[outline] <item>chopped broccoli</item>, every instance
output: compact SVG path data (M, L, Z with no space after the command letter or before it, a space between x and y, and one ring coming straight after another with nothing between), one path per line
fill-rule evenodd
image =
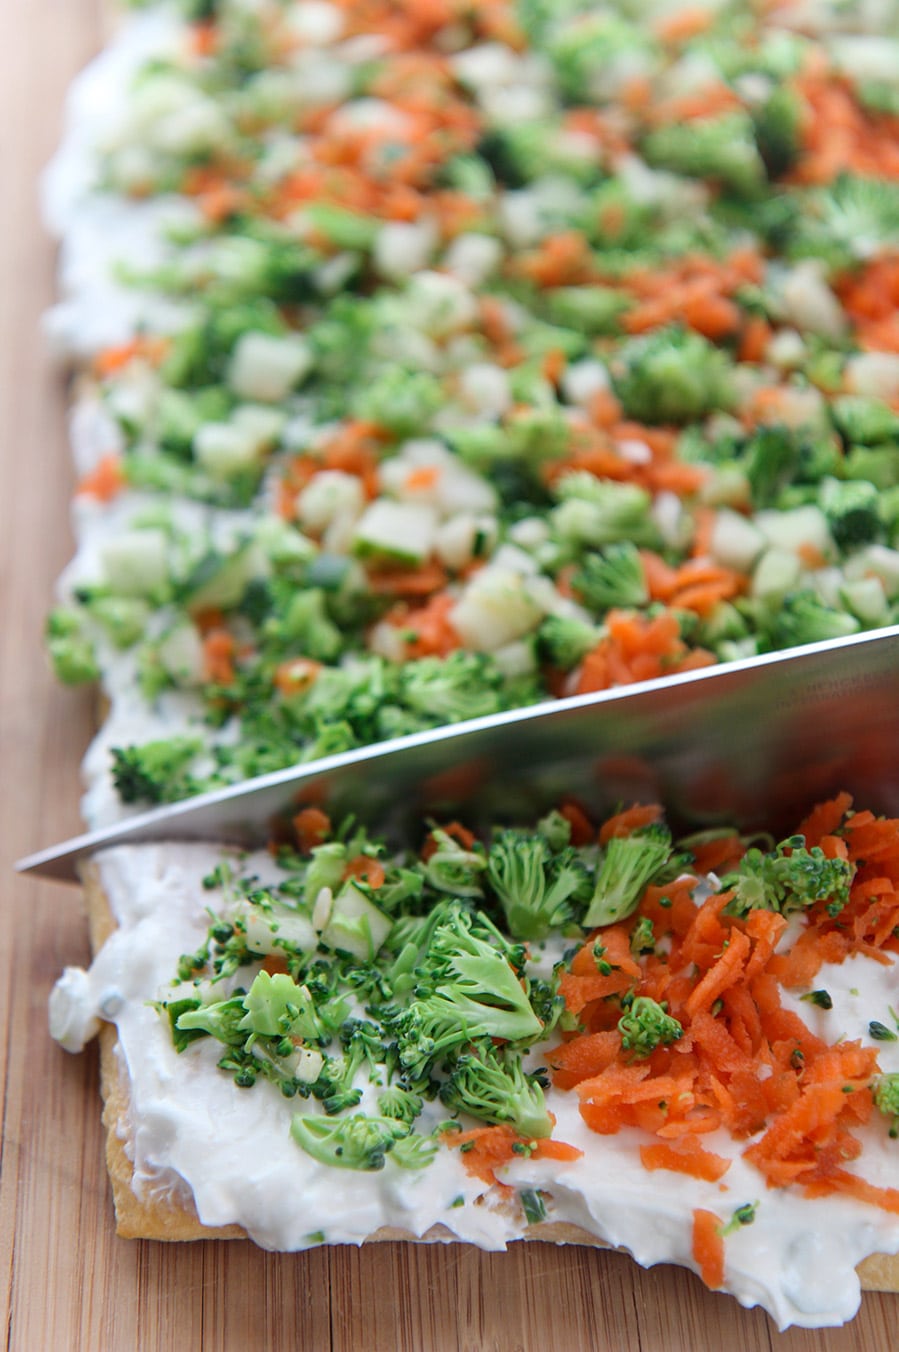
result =
M395 1085L387 1088L378 1097L378 1108L381 1115L410 1125L421 1112L423 1105L423 1100L419 1095Z
M610 336L619 331L618 318L628 305L628 295L622 290L606 286L591 286L583 285L558 287L545 292L544 299L547 315L552 323L562 325L584 334Z
M899 1073L882 1074L874 1084L874 1102L880 1112L890 1120L889 1131L890 1137L894 1139L899 1138Z
M775 425L761 427L750 437L740 456L740 463L751 486L753 506L757 509L766 508L776 504L780 492L794 479L799 461L800 447L794 432L786 427Z
M246 1012L242 996L235 996L226 1000L183 1010L178 1016L175 1022L175 1029L180 1032L196 1032L208 1034L217 1040L231 1046L242 1047L246 1039L246 1032L242 1025Z
M589 651L595 647L600 638L600 633L595 626L575 617L552 615L544 620L538 631L537 638L541 655L552 665L567 671L578 665Z
M766 909L788 915L822 901L827 901L829 914L837 915L847 903L854 870L852 864L840 859L828 859L819 846L806 849L804 836L792 836L779 843L773 851L765 852L755 847L748 849L736 870L721 879L722 890L734 890L734 896L727 906L732 914L743 915L754 909Z
M360 1114L337 1119L306 1114L295 1114L291 1123L291 1135L294 1141L316 1160L330 1166L369 1171L379 1170L384 1167L387 1154L392 1151L398 1142L410 1134L406 1124L389 1117L367 1116ZM419 1165L424 1166L428 1161L428 1154L424 1151Z
M650 131L641 144L643 153L649 164L693 177L716 180L739 196L750 198L757 196L766 179L765 165L759 151L752 119L744 111L735 111L714 119L673 122ZM785 120L782 113L779 118L771 117L770 128L782 128Z
M357 417L373 422L399 437L413 436L426 428L435 412L440 408L443 397L441 383L427 371L408 371L396 366L390 366L366 386L354 399L354 412Z
M571 899L589 894L589 881L583 864L573 849L567 849L554 858L543 836L520 830L507 829L498 832L490 848L488 859L488 879L502 906L510 932L514 937L529 941L543 938L552 930L564 927L572 917Z
M683 1028L679 1021L667 1013L666 1002L660 1004L650 997L636 997L617 1023L622 1037L622 1050L632 1053L634 1059L645 1059L660 1045L667 1045L683 1037Z
M860 396L846 395L835 399L831 406L831 415L838 430L848 443L874 446L899 439L899 416L885 401Z
M417 925L396 925L390 946L402 945L419 929L427 944L419 965L415 1000L391 1020L400 1064L405 1074L416 1082L453 1050L481 1036L516 1042L531 1041L542 1033L543 1025L531 1005L519 978L520 963L513 967L509 960L517 953L482 913L471 914L462 903L447 904L435 925L431 916Z
M440 1098L451 1110L465 1112L491 1123L509 1123L525 1138L545 1138L552 1134L553 1120L547 1109L540 1080L534 1075L524 1074L520 1053L500 1053L487 1042L461 1054L456 1060L448 1079L441 1085Z
M239 1026L245 1033L271 1037L299 1037L305 1042L325 1043L329 1037L318 1018L315 1005L308 989L295 983L289 975L282 973L271 974L263 970L258 973L243 1000L245 1015Z
M553 809L537 822L536 830L546 841L549 847L554 853L559 853L571 844L571 822L560 811Z
M426 875L428 881L437 891L459 897L480 897L483 893L481 876L487 867L487 860L482 850L467 850L458 840L436 827L430 835L437 847L427 860Z
M590 553L586 555L581 568L572 578L573 587L590 607L600 612L613 608L632 608L645 606L650 601L642 562L636 546L628 540L609 545L602 553Z
M552 512L551 521L556 535L564 541L595 546L624 541L652 546L658 543L658 531L651 515L652 499L650 494L639 485L599 479L587 472L576 471L563 474L553 489L560 503Z
M403 666L400 683L400 700L410 710L439 722L458 722L499 712L504 705L499 691L500 677L495 664L483 654L458 650L445 659L434 657L422 658Z
M631 915L638 905L644 889L666 864L672 851L672 839L669 830L658 822L627 836L613 837L607 844L596 878L593 898L582 921L586 929L613 924Z
M787 596L773 618L771 628L771 636L774 648L789 648L846 636L858 632L860 628L859 621L844 611L834 609L823 604L812 591L808 590Z
M842 173L829 187L814 190L805 195L795 237L789 249L795 256L823 258L831 271L842 271L899 245L899 183Z
M324 591L319 588L309 587L294 592L283 618L272 618L265 623L263 633L266 638L291 646L298 645L301 654L323 662L331 662L339 655L343 646L342 635L327 613Z
M615 374L615 388L628 416L647 423L685 423L701 418L717 409L728 410L733 403L732 364L726 353L695 332L676 326L671 326L630 341L621 348L621 367Z
M799 137L802 107L795 93L785 86L781 85L774 88L766 101L754 111L752 117L758 151L771 178L776 178L788 171L796 160L800 149Z
M147 802L157 804L172 802L196 792L199 786L188 770L201 748L199 740L187 737L175 737L111 750L113 779L122 801L126 803Z
M100 678L100 669L92 642L84 631L83 616L73 609L56 608L48 617L45 630L50 656L56 676L65 683L72 685L94 682Z
M819 489L819 503L827 518L831 533L837 544L844 548L850 548L872 543L880 539L883 533L883 525L879 512L879 494L874 485L863 480L852 480L842 481L832 478L824 478Z

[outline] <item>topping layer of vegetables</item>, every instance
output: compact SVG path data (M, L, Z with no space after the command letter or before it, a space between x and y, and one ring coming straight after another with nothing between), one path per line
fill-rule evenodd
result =
M47 637L61 679L139 685L158 737L123 713L109 767L122 803L158 803L296 761L558 695L587 692L895 622L899 597L899 102L896 6L699 4L680 12L668 3L394 2L191 1L166 49L137 72L102 140L85 204L119 202L148 222L151 262L138 263L114 232L104 247L108 276L138 316L119 343L93 351L80 389L95 430L78 500L85 538L101 530L102 543L68 573Z
M297 1106L289 1129L296 1144L322 1163L352 1169L424 1168L441 1149L459 1150L467 1168L487 1185L502 1181L501 1168L521 1154L575 1163L582 1151L554 1135L553 1096L576 1093L583 1122L600 1135L630 1129L643 1166L716 1181L738 1151L759 1173L759 1187L802 1188L808 1196L841 1193L889 1211L899 1211L899 1192L845 1166L862 1155L862 1129L895 1136L899 1114L896 1073L882 1073L877 1052L899 1032L895 1010L873 1011L867 1038L826 1040L794 1008L831 1008L830 996L813 985L822 967L861 953L890 966L899 950L899 822L853 810L848 794L818 806L780 843L717 829L674 841L657 806L626 808L597 828L575 804L565 804L529 829L501 827L484 843L459 822L430 826L420 851L391 854L351 820L335 830L321 809L305 808L294 821L296 846L279 848L280 881L266 886L242 873L238 856L221 863L205 882L221 894L203 947L182 959L170 994L157 1005L181 1054L212 1055L243 1091L267 1081ZM763 1200L701 1225L697 1253L724 1258L718 1241L752 1221ZM549 1199L521 1201L528 1220L542 1219Z

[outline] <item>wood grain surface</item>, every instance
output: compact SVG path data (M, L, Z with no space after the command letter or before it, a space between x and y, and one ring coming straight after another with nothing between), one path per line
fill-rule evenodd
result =
M857 1321L841 1330L777 1333L767 1316L705 1291L694 1276L674 1269L640 1270L622 1255L537 1244L487 1256L460 1246L418 1248L394 1244L273 1256L243 1242L170 1246L116 1239L104 1166L95 1050L73 1059L51 1044L46 1031L46 995L64 964L87 961L86 926L78 893L71 888L12 877L14 858L77 830L78 760L90 733L90 699L55 687L42 654L40 633L55 577L71 550L66 509L73 484L64 434L65 390L40 341L39 316L52 297L53 251L39 224L35 181L59 134L61 105L68 81L99 44L101 0L0 0L0 461L0 874L9 937L0 947L0 1112L0 1335L15 1352L243 1352L309 1349L313 1352L576 1352L586 1348L622 1352L885 1352L899 1343L899 1298L866 1294Z

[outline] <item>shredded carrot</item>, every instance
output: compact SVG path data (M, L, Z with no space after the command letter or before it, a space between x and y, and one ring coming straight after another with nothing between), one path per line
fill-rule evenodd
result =
M698 1267L700 1276L707 1287L713 1290L720 1289L724 1283L725 1259L724 1242L721 1233L721 1222L718 1216L706 1209L694 1209L692 1224L692 1255Z
M122 490L126 483L120 458L113 453L102 458L91 472L80 480L77 490L78 495L92 497L102 502L112 501Z
M304 808L294 816L292 823L297 839L300 851L305 854L311 853L312 849L321 844L330 836L332 830L330 818L322 809L310 806Z
M660 804L650 804L646 805L635 805L616 814L605 821L599 831L599 843L606 844L611 838L627 836L661 819L663 810Z
M234 660L237 648L235 637L225 628L214 628L207 633L203 640L203 653L206 679L214 684L226 686L232 684L235 678Z
M703 1148L694 1137L685 1137L674 1146L665 1142L640 1146L640 1157L643 1165L649 1172L661 1169L685 1174L691 1177L707 1181L718 1181L730 1168L730 1161Z
M347 863L344 872L344 879L356 879L362 881L375 890L381 887L385 880L385 870L379 860L364 854L359 854Z

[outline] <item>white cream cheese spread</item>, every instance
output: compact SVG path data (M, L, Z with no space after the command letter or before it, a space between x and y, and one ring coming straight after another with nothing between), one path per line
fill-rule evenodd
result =
M499 1250L522 1234L524 1224L519 1206L497 1198L466 1171L460 1152L442 1146L431 1165L419 1171L402 1170L389 1159L378 1173L352 1172L319 1164L293 1142L288 1127L299 1106L265 1080L247 1092L216 1067L221 1046L205 1038L176 1053L167 1023L150 1001L171 994L171 979L180 955L202 943L212 914L228 910L222 894L202 887L202 879L223 856L218 846L181 844L114 848L98 857L99 877L118 926L86 974L69 968L51 998L53 1033L71 1051L92 1034L100 1017L116 1022L119 1056L130 1087L127 1149L134 1163L134 1191L146 1199L190 1191L204 1225L240 1224L262 1247L295 1251L321 1241L359 1243L382 1226L398 1226L418 1237L439 1223L456 1239ZM707 1182L659 1169L649 1175L640 1163L639 1146L648 1137L631 1127L605 1137L590 1131L580 1114L577 1093L548 1089L547 1104L557 1120L553 1136L584 1151L575 1163L519 1157L497 1175L512 1188L538 1190L546 1197L546 1219L574 1223L608 1244L626 1249L644 1266L670 1261L691 1267L691 1214L699 1206L727 1218L739 1207L756 1203L755 1221L727 1236L724 1285L744 1306L763 1305L780 1325L824 1326L851 1319L860 1301L855 1265L872 1252L899 1252L899 1217L842 1195L806 1199L798 1189L767 1189L763 1178L741 1155L746 1142L736 1142L722 1129L702 1138L704 1146L732 1161L723 1182ZM817 980L832 996L831 1010L795 1004L811 1027L826 1039L867 1037L868 1023L896 1002L896 968L856 956L822 969ZM881 1114L859 1130L865 1144L858 1172L878 1186L899 1186L899 1153ZM270 856L247 857L244 867L266 883L279 875ZM899 1071L899 1041L880 1047L881 1070ZM446 1117L440 1103L425 1105L424 1130ZM544 946L541 965L562 954L560 939ZM539 1043L530 1056L535 1065L548 1047ZM375 1107L366 1093L360 1110ZM299 1111L319 1112L308 1100Z

